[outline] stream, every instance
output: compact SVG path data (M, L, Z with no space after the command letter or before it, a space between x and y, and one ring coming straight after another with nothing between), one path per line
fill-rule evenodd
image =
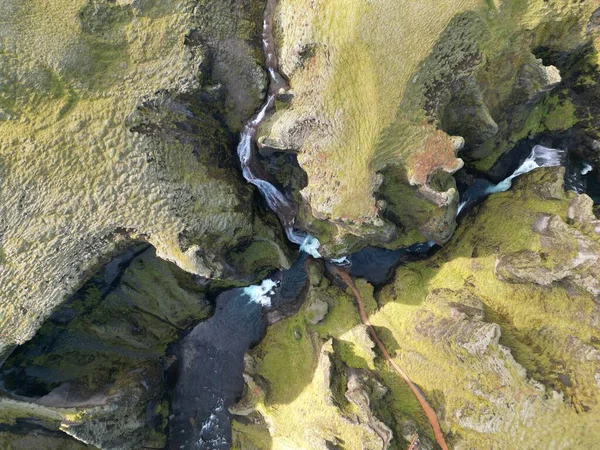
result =
M270 209L277 215L290 241L300 246L300 257L290 270L278 272L258 285L224 292L217 299L217 308L214 316L196 327L180 344L177 351L179 374L172 401L172 418L170 422L170 449L228 449L231 445L231 416L228 410L242 394L244 386L243 373L245 352L258 343L266 331L265 313L291 303L299 297L306 283L305 263L308 257L320 258L318 239L294 227L298 207L269 181L257 160L256 145L257 130L273 107L277 95L288 88L287 83L278 72L273 33L273 14L277 0L268 0L263 23L263 47L266 67L270 80L266 101L257 114L244 126L237 149L243 177L260 191ZM353 254L330 262L343 267L353 277L364 278L378 287L390 281L397 266L405 262L428 258L439 247L431 241L400 249L366 248ZM515 178L540 167L554 167L565 163L565 151L536 144L527 156L521 160L513 172L497 183L479 177L463 194L458 214L463 214L491 194L508 190Z
M276 312L290 315L299 309L308 285L307 265L310 258L321 259L318 240L296 226L297 205L289 199L270 181L257 160L256 141L258 128L272 110L278 95L288 89L287 81L279 74L273 32L273 18L276 0L267 0L263 24L262 39L266 70L269 77L269 86L265 102L258 112L243 128L237 150L243 178L258 189L269 207L277 216L289 240L300 247L299 257L290 269L277 271L257 285L226 290L218 295L214 315L194 327L192 331L174 346L173 353L177 356L175 383L172 389L167 448L174 450L224 450L231 448L231 415L228 410L242 395L244 387L244 354L264 337L271 316ZM512 155L510 163L500 161L511 170L494 180L480 176L462 189L458 213L459 219L490 195L510 189L514 179L537 168L566 166L565 189L590 193L596 202L600 201L600 186L589 175L593 168L585 161L570 157L566 149L554 148L537 143L519 148L519 155ZM396 268L403 263L429 258L439 247L431 241L396 250L370 247L330 262L343 268L351 277L364 278L377 287L389 282ZM122 267L143 249L137 248L106 267L106 286L114 284Z
M199 324L177 345L176 354L178 359L177 380L171 400L172 414L170 421L169 449L229 449L231 445L231 415L228 410L240 397L244 388L244 353L261 340L266 331L268 320L266 316L269 311L287 309L290 314L296 312L301 303L302 293L307 284L306 264L308 257L306 253L301 253L299 258L289 270L280 271L257 286L228 290L217 296L215 313L211 318Z
M208 320L199 324L178 346L178 379L172 399L169 444L169 449L220 450L230 449L231 444L231 415L228 410L242 394L244 386L243 373L245 352L260 341L266 332L268 312L296 303L298 309L307 281L306 264L308 257L321 258L318 239L294 227L298 207L270 182L257 160L256 145L257 130L274 106L276 96L288 89L287 81L279 74L273 34L273 15L277 0L268 0L263 21L263 46L266 68L270 81L266 101L257 114L244 126L237 149L243 176L246 181L257 187L269 207L278 217L290 242L300 245L300 257L291 269L277 272L258 285L226 291L218 296L215 315ZM581 161L568 164L567 151L535 144L523 155L513 156L513 170L496 183L484 178L477 178L474 183L461 193L459 217L492 194L509 190L514 179L537 168L567 165L565 189L586 190L582 179L592 168ZM440 247L431 241L396 250L371 247L329 262L344 268L351 276L364 278L377 287L390 281L396 268L402 263L428 258Z
M305 232L294 227L296 215L298 211L297 206L291 201L271 183L265 179L263 171L257 163L255 154L256 144L256 136L258 128L269 112L273 109L276 97L280 91L285 92L288 88L287 81L278 73L278 63L276 55L273 31L273 18L277 0L268 0L265 10L263 24L262 40L265 59L265 65L269 78L269 85L266 102L259 111L243 128L237 149L237 153L245 180L257 187L270 208L278 217L290 242L301 245L301 249L316 258L320 257L318 250L320 244L316 239Z
M276 0L268 0L264 14L262 38L266 69L269 77L269 86L266 101L260 110L243 128L237 150L243 176L246 181L257 187L270 209L276 214L284 229L289 241L300 246L300 257L289 270L279 271L264 280L261 284L227 291L217 297L215 315L208 320L199 324L177 347L178 367L177 381L172 398L172 414L170 422L169 449L212 450L230 449L231 444L231 415L228 410L239 398L243 392L244 354L265 335L267 324L266 314L271 310L281 310L300 300L308 278L306 268L308 256L320 259L318 239L294 227L298 207L273 185L267 178L256 159L256 136L258 128L273 107L278 93L287 89L287 83L277 70L277 61L273 31L273 18Z

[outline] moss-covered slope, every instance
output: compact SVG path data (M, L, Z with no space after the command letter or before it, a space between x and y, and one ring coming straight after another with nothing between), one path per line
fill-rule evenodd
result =
M281 66L290 81L293 97L288 107L281 107L261 130L272 147L297 152L299 164L307 173L307 185L297 194L304 204L300 221L320 237L325 252L342 254L365 243L398 246L429 239L445 243L452 234L457 203L455 185L449 174L462 166L455 153L464 145L463 153L472 159L475 148L479 159L501 147L500 153L510 147L505 133L495 147L478 148L502 130L516 110L529 112L544 93L561 81L557 68L534 57L533 51L544 45L567 53L592 40L597 30L587 25L598 2L523 0L490 1L470 0L449 2L431 1L328 1L280 0L277 17ZM551 98L537 113L551 111L546 121L547 129L564 129L573 123L568 104Z
M593 214L590 198L562 191L563 169L539 169L519 179L511 191L494 195L466 217L451 241L430 260L407 264L398 268L394 282L377 292L365 282L358 282L371 322L397 363L403 367L437 411L449 444L455 449L508 448L556 449L592 448L600 438L599 384L600 374L599 281L600 222ZM349 448L364 441L367 448L386 448L385 440L373 430L371 414L394 434L389 448L406 448L413 432L417 432L428 449L430 432L414 397L394 372L385 365L362 326L351 297L325 280L315 281L310 299L299 315L272 326L263 342L251 354L247 369L248 394L239 407L242 416L236 425L238 449L255 449L267 442L274 448L329 448L333 445ZM369 408L360 408L349 399L353 369L363 369L366 396L371 400ZM327 302L329 313L324 316L314 304ZM325 370L322 355L327 355L331 369ZM323 321L313 326L315 310ZM375 380L384 387L375 389Z
M61 430L81 441L102 449L137 449L141 446L159 448L165 447L169 408L165 372L175 360L168 353L168 346L180 339L184 332L209 315L212 309L197 278L156 257L153 248L132 252L122 263L128 268L115 268L113 263L99 272L45 322L33 339L16 349L3 365L0 374L3 390L0 394L0 443L5 443L4 448L20 448L23 433L31 436L30 442L46 442L49 450L55 441L63 442L64 448L80 448L65 441L66 435L50 431Z
M187 271L207 277L252 279L285 262L276 225L269 230L253 205L252 191L237 172L232 150L241 121L259 105L266 81L260 66L261 1L222 1L86 0L42 2L10 0L0 4L0 258L0 346L27 341L46 315L89 276L91 271L133 238L152 242L161 257L175 262ZM263 257L244 256L245 250L259 247Z

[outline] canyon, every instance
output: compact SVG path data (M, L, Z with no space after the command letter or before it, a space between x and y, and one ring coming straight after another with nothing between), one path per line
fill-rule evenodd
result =
M600 343L600 126L596 109L600 98L597 48L600 42L600 3L528 0L435 2L269 0L265 1L62 0L48 4L4 2L0 8L6 24L0 31L0 431L0 443L5 448L76 449L276 449L593 448L599 441Z

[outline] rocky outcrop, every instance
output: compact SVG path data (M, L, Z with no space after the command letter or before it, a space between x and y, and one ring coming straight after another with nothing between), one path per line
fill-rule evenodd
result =
M481 168L489 168L499 155L536 127L555 131L568 129L575 121L571 102L555 94L562 77L556 63L536 56L544 47L574 55L580 47L592 40L595 32L586 25L597 4L591 3L516 1L482 4L476 1L442 4L401 6L394 2L345 1L337 2L280 0L276 20L280 40L280 67L289 80L292 92L260 131L260 140L267 152L297 152L299 165L306 173L305 186L288 185L302 204L298 222L322 240L324 254L344 254L366 244L390 247L404 246L419 241L447 242L454 231L457 202L456 186L450 174L463 167L459 157L481 161ZM464 145L458 145L454 135L462 136Z
M116 2L108 0L77 0L25 6L17 1L3 2L0 12L6 24L0 31L0 174L0 348L29 339L50 311L78 288L101 263L136 239L151 243L161 257L174 262L187 271L209 278L251 279L287 263L278 229L253 206L252 191L237 172L233 158L236 132L245 118L259 105L267 83L258 59L263 2L207 1Z
M247 385L245 398L231 412L243 418L257 414L264 419L258 421L254 419L255 426L249 420L243 419L246 426L263 427L262 432L281 445L285 445L300 449L326 449L341 445L351 448L379 450L387 449L393 436L391 430L374 415L371 406L371 398L377 401L387 394L387 389L369 372L345 367L335 356L331 340L322 346L315 368L314 390L302 395L303 406L298 405L309 415L303 418L302 426L294 429L289 428L290 423L286 423L285 419L291 419L295 413L289 407L278 407L276 411L266 406L269 396L269 389L262 389L259 382L254 380L251 375L245 375ZM247 435L238 423L234 444L235 448L252 448ZM347 384L343 386L343 380L347 380ZM321 408L320 412L312 408ZM253 376L260 376L260 371Z
M351 302L351 297L334 286L313 266L308 299L296 315L282 320L270 326L263 341L246 355L244 378L246 382L244 395L238 404L229 410L234 414L233 431L233 448L242 449L280 447L303 449L328 449L337 447L378 450L389 448L392 440L396 439L390 426L390 419L394 421L388 409L391 393L374 369L374 345ZM328 313L315 321L314 304L327 305Z
M596 225L589 198L562 189L563 169L538 169L517 179L510 191L493 195L464 218L452 240L429 260L404 264L397 269L394 282L376 291L365 280L356 282L371 323L396 363L404 369L434 408L451 449L493 448L586 448L600 439L596 425L600 417L598 405L600 305L589 283L597 279L597 261L580 255L598 257ZM432 448L431 428L416 411L419 407L407 386L387 368L361 324L351 297L325 279L313 284L310 295L328 303L328 314L315 325L308 302L296 317L285 319L270 328L264 341L253 352L245 408L251 415L234 423L237 449L252 449L258 435L275 447L280 443L300 449L304 430L311 429L311 439L333 433L339 441L350 442L351 431L339 425L353 411L359 423L372 423L372 430L390 429L393 442L403 448L418 437L422 448ZM324 348L328 353L332 376L326 384L321 376ZM363 413L367 404L374 418L344 407L344 398ZM318 408L314 406L323 391L331 396ZM342 381L331 383L341 374Z
M525 250L501 256L497 261L496 272L501 279L516 282L533 283L548 286L561 281L568 281L596 296L600 296L600 244L579 231L568 226L559 216L541 214L533 225L534 230L541 235L539 251ZM591 215L591 204L589 210L585 212ZM569 212L574 213L571 205ZM574 201L575 205L580 202Z
M153 448L163 448L166 442L165 430L168 423L169 406L165 373L174 362L174 357L168 354L167 347L179 339L182 332L209 315L212 308L205 296L198 278L156 257L154 249L144 246L131 252L128 257L113 262L100 271L60 308L55 311L32 340L14 350L0 369L0 378L3 389L0 393L0 442L14 443L16 449L21 439L17 436L29 430L35 436L57 436L50 432L60 430L80 441L102 449L137 449L142 445Z
M30 431L25 433L19 432L11 433L7 432L0 435L0 444L5 448L13 450L27 450L35 448L50 450L88 450L92 447L82 443L71 439L61 433L50 433L35 431Z
M387 388L377 381L375 377L364 371L349 369L346 374L348 379L345 397L356 406L359 412L360 416L359 420L380 437L382 450L388 448L393 437L393 433L388 426L377 418L370 408L371 399L380 400L387 392Z

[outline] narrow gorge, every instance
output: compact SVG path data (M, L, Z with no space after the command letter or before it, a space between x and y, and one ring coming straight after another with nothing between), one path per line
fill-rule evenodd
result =
M5 0L0 9L0 175L0 449L240 449L588 449L600 444L600 125L597 109L600 99L600 1L527 0L439 2L260 0L81 0L46 3Z

